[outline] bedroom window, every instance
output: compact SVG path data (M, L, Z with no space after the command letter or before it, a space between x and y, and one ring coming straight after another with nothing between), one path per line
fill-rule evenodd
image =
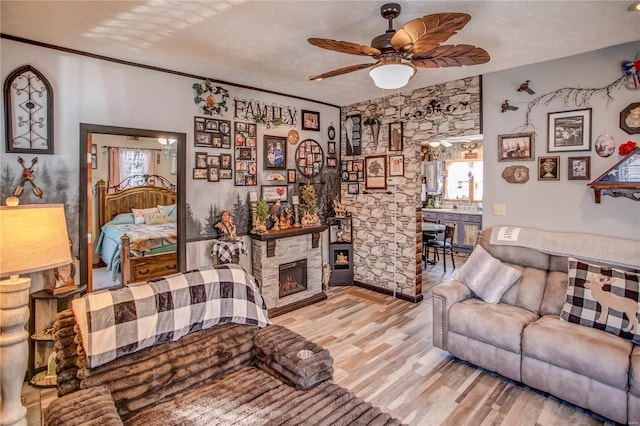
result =
M120 168L121 180L133 175L148 174L155 174L155 152L150 150L138 149L124 149L120 148Z
M132 176L139 175L157 175L157 151L149 149L133 149L110 147L109 152L110 163L109 172L109 184L110 188L118 185ZM145 179L128 180L125 187L145 186Z

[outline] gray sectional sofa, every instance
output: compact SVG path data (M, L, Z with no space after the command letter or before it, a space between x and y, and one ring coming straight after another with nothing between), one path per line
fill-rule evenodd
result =
M571 257L600 252L605 255L601 261L592 257L587 261L634 273L640 269L640 241L595 237L579 234L557 234L532 230L521 233L526 243L519 247L517 240L504 244L496 243L497 228L482 231L478 244L490 255L520 272L521 277L504 292L497 303L487 303L455 276L453 281L436 286L433 290L433 333L434 345L449 352L453 356L555 396L620 423L637 424L640 420L640 349L630 340L600 329L568 321L563 309L566 305L569 282L567 253L562 253L562 247L577 247L577 253ZM597 250L588 241L605 249Z

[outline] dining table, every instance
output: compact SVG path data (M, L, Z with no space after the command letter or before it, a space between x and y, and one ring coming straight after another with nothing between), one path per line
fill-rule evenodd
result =
M427 222L423 222L422 225L422 232L431 233L437 233L444 232L446 228L446 225L442 224L431 223Z

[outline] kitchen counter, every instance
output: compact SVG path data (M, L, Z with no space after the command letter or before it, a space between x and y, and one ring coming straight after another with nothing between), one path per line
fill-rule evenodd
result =
M423 208L422 211L424 212L445 213L451 213L460 214L473 215L482 216L483 212L481 211L467 211L459 209L445 209L427 208Z

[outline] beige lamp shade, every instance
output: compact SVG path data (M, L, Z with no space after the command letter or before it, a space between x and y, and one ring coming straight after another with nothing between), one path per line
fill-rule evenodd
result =
M10 275L23 274L50 269L68 264L72 261L63 204L49 205L39 204L10 207L0 207L0 277L5 277Z

